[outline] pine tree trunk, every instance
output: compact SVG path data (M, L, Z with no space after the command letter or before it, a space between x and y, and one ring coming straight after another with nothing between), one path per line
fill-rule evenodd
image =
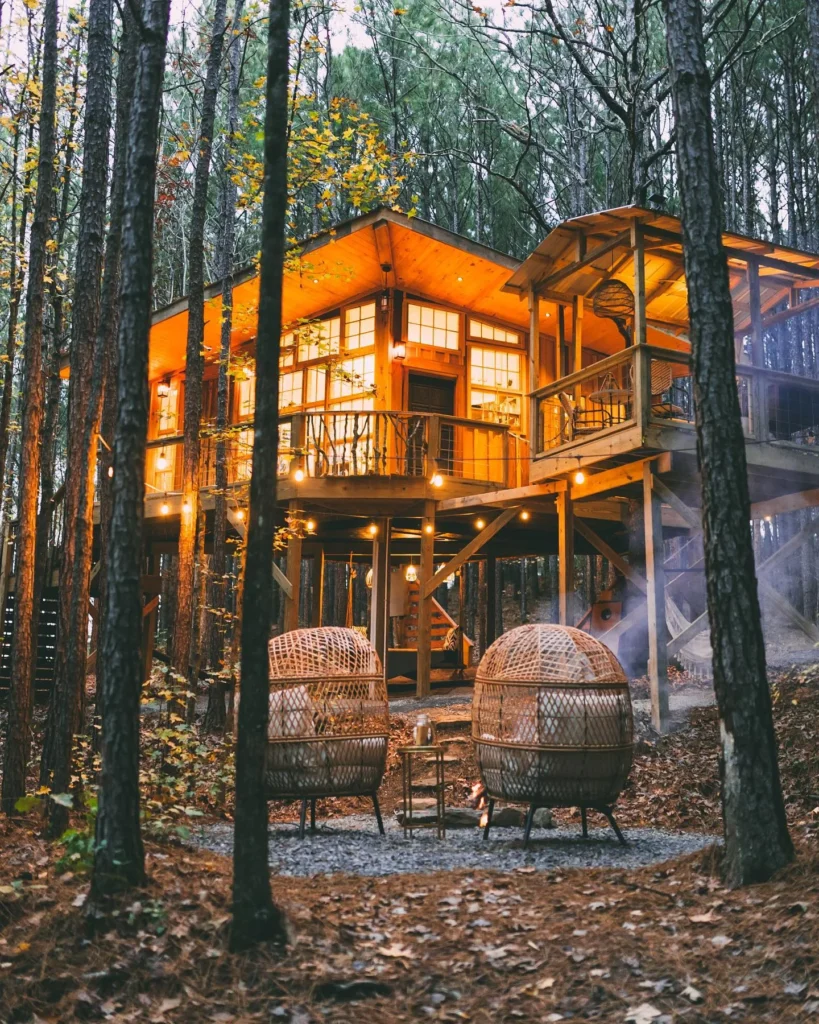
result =
M90 0L88 22L88 46L83 168L72 319L69 396L68 451L65 485L65 531L59 593L59 622L55 663L54 692L49 711L43 767L49 776L42 781L57 793L66 793L70 785L73 737L81 728L84 706L93 525L93 483L96 470L97 429L102 395L102 354L95 350L100 317L111 119L111 72L113 52L113 0ZM68 808L52 802L49 808L49 832L54 838L68 826Z
M221 209L223 220L219 264L221 280L222 312L217 400L216 484L213 535L211 605L220 611L211 634L210 666L217 672L224 672L223 655L226 634L227 587L226 570L228 448L225 436L229 414L229 373L232 324L232 280L237 186L234 177L235 142L238 129L238 111L241 65L241 25L244 0L235 0L229 48L229 84L225 151L222 170L223 178ZM226 720L224 679L217 676L211 683L203 728L212 732L223 730Z
M194 586L199 495L200 428L202 412L202 393L204 318L204 237L211 158L222 49L225 31L226 0L216 0L203 96L190 225L190 258L187 338L185 376L183 472L178 556L177 607L172 639L172 665L178 685L188 683L195 690L196 680L190 679L194 613Z
M793 857L781 791L755 575L745 452L734 366L733 315L726 256L721 242L722 218L711 122L709 72L706 63L699 0L664 0L676 130L686 279L688 291L699 466L702 478L703 529L709 617L713 650L714 683L720 717L722 793L725 834L725 873L729 884L738 885L766 880Z
M15 587L15 624L11 666L10 691L2 786L2 808L8 814L14 813L15 802L25 794L28 763L30 754L33 681L37 644L34 609L37 510L40 473L40 438L44 406L42 352L47 244L51 235L50 219L53 199L57 62L57 0L46 0L44 10L43 68L39 134L38 178L30 245L24 343L22 438L20 469L21 485Z
M257 392L244 585L241 664L241 694L236 759L236 792L232 928L230 938L232 949L246 948L264 940L287 941L283 916L272 900L269 880L265 772L268 713L268 667L267 644L270 633L273 582L272 565L277 489L279 360L282 306L282 290L287 202L287 147L289 40L289 0L269 0L268 47L264 148L264 193L262 219L259 325L256 356Z
M113 512L113 441L115 429L118 369L115 354L119 326L122 234L123 227L125 181L130 109L136 73L137 49L137 30L132 9L127 5L123 9L118 62L114 155L111 188L109 225L107 238L100 315L96 347L103 361L103 405L100 430L101 442L99 454L100 570L98 577L98 643L97 647L95 713L98 726L103 713L106 666L102 657L107 618L107 589L111 520ZM95 746L99 749L101 734L98 727L94 732Z
M140 829L139 770L139 713L142 678L142 598L140 583L146 444L148 424L148 348L151 314L153 208L157 144L170 0L146 0L142 13L143 22L131 108L127 155L121 261L120 318L117 341L118 395L114 450L113 507L108 565L107 619L102 651L105 663L99 801L91 895L96 899L144 881L144 851Z

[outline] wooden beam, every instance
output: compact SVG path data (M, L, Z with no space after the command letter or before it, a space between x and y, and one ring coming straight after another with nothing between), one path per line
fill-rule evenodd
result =
M380 220L373 225L373 231L378 259L379 263L385 275L386 287L393 289L396 285L396 277L394 257L391 242L390 225L387 220ZM390 266L390 271L384 271L385 266Z
M493 643L496 637L497 613L498 609L497 596L497 572L496 559L494 555L488 555L486 559L486 624L485 635L487 648Z
M517 506L505 509L471 540L436 573L429 578L422 590L422 595L429 598L440 583L457 570L474 554L478 551L508 523L518 512ZM422 552L425 536L422 531Z
M145 603L142 609L142 614L143 618L150 614L158 608L159 600L158 594ZM93 618L98 618L98 611L94 605L93 610L89 609Z
M581 258L563 267L543 280L538 286L538 290L551 288L566 277L592 264L598 259L615 249L629 242L630 235L629 231L623 231L594 249Z
M417 618L417 675L416 696L421 699L430 693L432 598L434 571L435 500L424 501L424 512L421 524L421 543L419 575L419 594Z
M811 507L819 506L819 489L812 489L783 495L764 501L751 504L751 518L755 520L762 519L766 517Z
M690 508L665 484L655 476L652 476L652 485L664 502L670 505L675 512L685 521L692 530L702 531L702 526L701 516L695 511Z
M591 528L579 518L575 517L574 522L574 529L594 547L640 590L645 594L647 590L647 583L644 577Z
M572 500L566 491L557 496L558 526L558 571L559 593L559 621L561 625L574 626L574 521Z
M567 489L567 482L562 479L535 484L446 499L439 501L437 507L439 513L452 511L475 510L487 507L513 504L518 505L524 501L544 497L548 497Z
M575 300L573 312L573 364L572 369L573 373L578 373L582 371L583 328L584 308L584 304L582 296L577 296ZM581 384L578 382L575 389L575 399L579 400L581 392Z
M760 591L771 604L790 621L804 632L814 643L819 642L819 628L795 609L792 604L771 585L762 580L758 580L758 586Z
M566 341L565 320L565 307L562 305L557 305L557 327L555 341L555 380L558 380L565 376L565 364L564 357Z
M530 395L540 386L540 330L539 326L540 312L539 299L536 290L530 287L529 296L529 311L528 376L529 381L528 388ZM538 440L540 435L538 419L538 399L530 396L529 407L529 414L528 435L532 442L533 450L539 450Z
M664 453L660 456L654 456L598 473L587 472L584 484L571 484L570 491L572 500L576 501L622 487L642 482L644 466L656 462L656 469L661 472L667 472L670 467L670 453Z
M633 344L638 345L646 344L646 295L644 239L643 226L636 220L632 222L630 231L631 245L633 252L634 282L634 315Z
M288 578L274 562L272 573L274 581L280 588L287 599L292 601L293 588Z
M665 604L665 579L661 503L658 492L653 486L653 473L650 464L644 467L643 493L646 548L648 637L649 641L649 656L648 671L651 701L651 713L653 725L658 732L663 733L667 727L669 716L667 658L668 635Z
M666 647L666 654L668 658L676 656L682 648L691 640L705 630L709 628L708 612L706 611L695 619L679 634L675 637L669 640Z

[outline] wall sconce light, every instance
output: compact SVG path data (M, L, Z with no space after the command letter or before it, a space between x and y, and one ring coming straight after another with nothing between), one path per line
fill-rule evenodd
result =
M436 471L432 476L430 480L430 484L434 487L439 488L443 486L444 480L442 474Z
M393 347L393 358L397 359L402 360L406 358L406 343L402 342L396 343Z
M167 397L170 393L170 379L166 378L157 385L157 396L161 398Z

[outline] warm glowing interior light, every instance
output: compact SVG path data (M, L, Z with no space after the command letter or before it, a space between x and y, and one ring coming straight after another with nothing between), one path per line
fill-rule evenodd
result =
M169 514L170 509L167 502L163 502L160 508L160 512L163 516Z
M397 359L404 359L406 356L406 344L402 342L398 342L393 347L393 357Z
M411 583L417 581L418 575L416 567L412 564L407 566L405 573L405 577L406 581Z
M443 486L444 481L442 476L439 472L435 472L431 478L430 482L432 486L437 488Z
M486 524L485 519L479 518L475 520L475 524L476 529L481 530L485 528Z
M310 533L315 532L317 524L315 520L311 518L307 520L305 526L306 530Z
M424 527L424 532L429 535L434 532L434 527L432 523L427 523Z
M112 478L114 474L114 470L113 466L109 466L107 472L108 478Z
M527 510L523 510L520 514L520 518L524 521L528 521L530 518L530 514Z
M238 520L241 521L245 518L245 514L244 509L240 508L236 510L235 515Z
M189 501L185 500L182 506L182 511L185 513L189 513L191 510L191 505Z
M368 531L371 536L376 536L378 532L378 525L375 523L371 523L368 527Z
M157 397L167 397L170 392L170 384L166 381L161 381L157 386Z
M168 460L164 450L162 450L157 458L156 462L156 466L159 471L165 470L168 465Z
M296 482L300 482L304 480L305 476L304 468L298 467L294 472L293 477Z
M583 471L578 469L574 475L573 479L575 484L582 485L585 481L586 477Z
M254 371L252 367L248 365L243 366L243 372L244 376L248 379L252 379L254 375Z
M463 282L463 277L461 276L457 276L457 281L460 282L458 283Z

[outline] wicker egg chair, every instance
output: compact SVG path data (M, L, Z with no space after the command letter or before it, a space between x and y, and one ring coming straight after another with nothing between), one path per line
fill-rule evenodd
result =
M311 809L311 829L315 829L315 805L317 797L370 795L380 833L385 834L376 793L385 772L389 731L389 714L385 679L378 654L366 638L354 630L337 627L292 630L269 641L270 697L266 775L267 799L301 799L300 836L304 835L308 801Z
M505 633L489 647L476 672L472 724L477 759L490 803L484 837L488 837L495 799L529 804L524 836L527 842L536 808L580 806L584 838L587 834L586 811L593 808L605 814L620 841L625 842L612 814L612 807L626 781L632 764L633 720L627 680L616 658L602 642L575 628L531 623Z

